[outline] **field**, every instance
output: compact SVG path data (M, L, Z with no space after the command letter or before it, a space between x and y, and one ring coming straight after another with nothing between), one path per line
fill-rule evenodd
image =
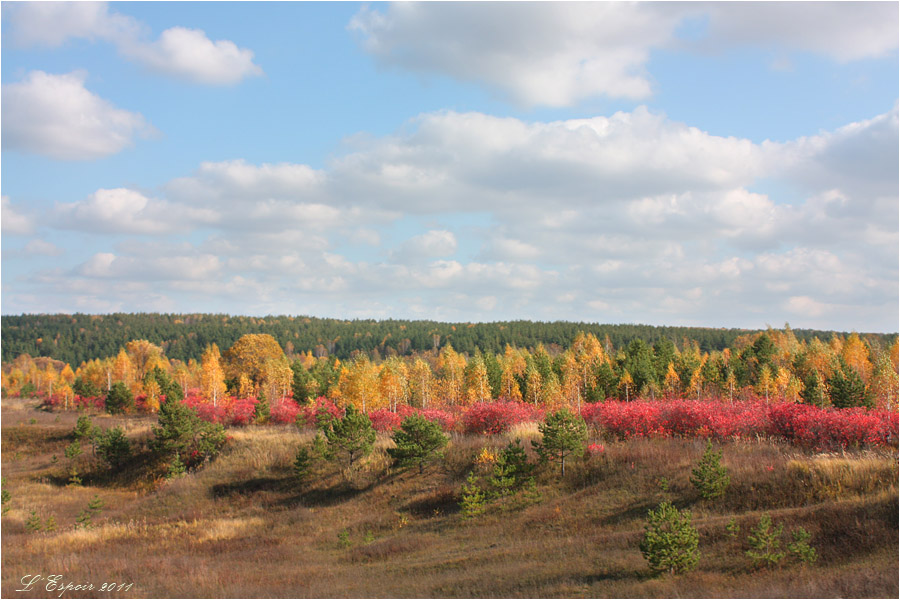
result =
M349 481L331 463L317 463L305 484L296 482L291 468L298 446L314 435L290 425L231 427L225 451L207 467L168 481L142 453L112 476L98 470L82 456L82 486L67 485L65 449L71 442L77 413L37 411L36 401L4 400L2 411L2 470L11 508L2 520L2 597L60 597L39 579L28 593L20 592L23 577L61 575L58 584L93 584L94 590L65 590L66 597L898 597L898 476L896 448L884 447L828 453L762 437L718 444L732 481L723 498L703 501L688 479L706 444L701 438L644 436L621 441L592 429L593 454L572 461L563 480L550 466L537 471L536 488L491 502L485 514L466 520L460 512L459 497L468 472L490 468L487 449L500 449L516 436L526 441L540 436L534 424L521 424L501 435L454 434L443 459L419 471L393 469L385 451L392 441L380 432L375 451ZM683 575L653 575L639 549L648 510L665 500L690 510L701 537L698 569ZM759 568L746 555L748 534L766 512L788 532L803 526L809 533L819 560L807 566L787 555L777 567ZM148 440L154 416L113 417L93 415L100 426L122 425L133 441ZM88 527L74 527L95 495L103 501ZM25 527L33 512L44 526L52 516L56 530L33 532ZM733 518L740 531L733 537L726 528ZM100 591L101 585L114 582L117 591Z

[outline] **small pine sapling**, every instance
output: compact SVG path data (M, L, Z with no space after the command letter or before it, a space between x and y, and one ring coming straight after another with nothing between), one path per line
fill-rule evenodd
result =
M298 482L302 482L309 474L312 464L312 456L308 447L304 445L298 449L293 465L293 473Z
M560 463L560 476L565 477L565 466L567 457L572 454L582 454L587 440L587 429L584 419L579 415L572 414L565 408L547 416L544 423L539 424L539 430L542 435L541 441L532 441L533 447L542 459Z
M709 500L723 496L730 482L726 467L721 464L722 453L714 451L711 441L707 441L706 449L697 466L692 471L690 481L697 489L703 499Z
M788 551L804 564L810 564L816 561L818 557L816 549L808 544L811 538L811 534L801 527L796 530L792 531L793 542L788 544Z
M36 510L32 510L29 517L25 520L24 525L26 531L31 533L35 533L40 531L43 529L42 520L37 514Z
M94 427L90 417L83 415L78 417L76 425L73 431L73 436L76 441L80 441L90 439L93 433Z
M270 409L267 397L261 389L254 409L254 422L257 424L263 424L267 423L270 417Z
M736 538L740 531L740 525L736 521L736 520L733 516L726 525L725 528L731 538Z
M786 555L780 551L783 526L780 524L773 528L773 523L771 518L767 513L762 515L758 524L748 535L748 539L751 549L746 551L746 555L751 558L755 566L774 566Z
M116 427L104 431L97 436L97 455L103 461L112 469L117 469L123 465L132 455L132 446L124 431L121 427Z
M179 477L186 472L186 465L182 461L179 454L176 453L174 458L170 464L168 468L166 478L173 479Z
M696 567L699 559L699 533L691 524L692 514L686 510L680 512L667 500L648 512L648 520L640 547L641 552L653 571L673 573L687 572Z
M6 515L10 508L9 504L11 500L11 494L6 488L6 478L2 477L0 480L0 488L3 488L0 491L0 506L2 506L2 509L0 509L0 514Z
M462 485L462 496L460 504L462 515L464 519L471 519L484 513L486 509L486 494L478 484L475 474L472 471L468 476L466 484Z
M511 494L528 481L534 466L528 463L527 456L520 440L516 438L515 442L511 442L498 455L493 467L490 483L496 496L505 496Z

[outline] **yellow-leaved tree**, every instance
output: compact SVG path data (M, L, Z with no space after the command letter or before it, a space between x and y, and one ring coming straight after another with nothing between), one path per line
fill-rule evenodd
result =
M214 343L206 347L201 359L201 392L204 398L215 406L224 398L226 390L224 370L221 365L221 356L217 345Z

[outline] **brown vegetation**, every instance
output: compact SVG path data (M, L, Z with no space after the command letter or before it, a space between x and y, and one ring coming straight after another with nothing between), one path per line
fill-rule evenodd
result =
M148 465L137 460L115 477L94 476L83 486L66 486L61 479L76 415L39 412L27 405L10 403L2 410L2 466L12 508L2 519L2 597L16 597L22 576L59 574L72 583L135 583L128 592L68 592L65 597L885 597L898 596L898 479L896 450L819 455L768 442L724 444L723 460L733 482L722 498L704 502L689 481L690 471L705 449L702 440L646 439L604 443L604 451L573 463L562 482L551 467L538 471L539 502L496 502L480 517L464 521L459 513L459 491L484 448L503 448L510 436L454 436L443 460L425 468L425 472L393 470L385 451L391 440L380 435L375 451L349 483L333 465L319 461L305 484L296 483L291 467L298 446L312 437L289 426L232 429L225 451L207 467L174 480L164 480ZM665 499L692 510L700 535L700 563L695 573L653 577L638 549L647 510ZM820 560L805 568L786 559L778 569L755 570L745 556L746 534L766 511L788 531L801 526L810 532ZM147 438L153 417L94 418L105 427L124 424L134 442ZM89 529L74 529L75 520L96 494L105 504ZM33 509L44 520L53 515L57 531L28 533L24 523ZM725 527L733 517L742 530L731 537ZM33 596L58 597L37 585ZM525 426L511 437L533 437Z

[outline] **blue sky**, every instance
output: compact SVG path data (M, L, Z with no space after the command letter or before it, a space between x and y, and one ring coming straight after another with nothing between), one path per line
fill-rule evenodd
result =
M477 321L528 319L741 327L791 326L866 331L898 331L898 9L896 3L246 3L2 3L2 312L212 312Z

